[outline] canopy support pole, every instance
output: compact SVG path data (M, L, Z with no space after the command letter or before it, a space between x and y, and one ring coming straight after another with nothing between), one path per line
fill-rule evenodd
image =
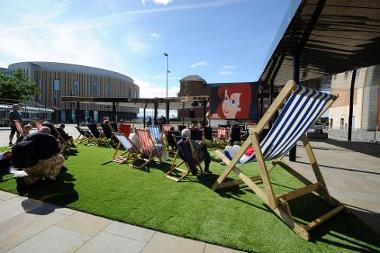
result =
M208 125L205 123L207 123L206 119L206 115L207 111L206 112L207 101L203 101L203 126L204 126Z
M182 113L182 124L184 127L185 120L184 120L185 106L185 102L183 102Z
M293 70L293 79L296 83L298 86L300 83L299 77L300 71L300 55L299 53L295 53L293 57L294 61ZM289 154L289 160L292 161L296 161L296 145L290 149Z
M116 118L116 102L112 102L112 121L115 122Z
M166 123L169 124L169 116L170 106L169 102L166 102Z
M143 111L143 128L147 127L146 126L146 110L147 104L145 104Z
M157 125L157 118L158 114L157 107L158 109L158 104L156 101L154 104L154 120L153 124L156 125Z
M348 125L348 141L351 141L352 137L352 124L353 112L354 96L354 92L356 76L356 70L355 68L352 72L351 84L350 89L350 95L349 108Z

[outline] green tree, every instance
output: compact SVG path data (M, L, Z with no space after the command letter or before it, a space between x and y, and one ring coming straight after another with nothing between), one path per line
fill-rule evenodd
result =
M23 102L27 101L31 99L35 96L39 94L39 87L36 82L31 81L25 73L20 70L16 70L16 71L9 75L9 74L0 73L0 98L19 100Z

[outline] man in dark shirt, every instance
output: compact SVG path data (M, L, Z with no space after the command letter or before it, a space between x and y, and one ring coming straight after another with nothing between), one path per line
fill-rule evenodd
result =
M12 163L15 168L24 170L29 175L23 178L26 184L31 184L39 180L43 177L55 180L55 178L59 173L62 166L63 166L64 160L63 156L60 154L60 150L57 139L53 136L49 134L41 132L37 132L26 136L23 140L16 144L12 149Z
M22 116L20 112L19 111L20 107L18 104L14 104L12 107L12 111L10 112L8 117L11 129L11 131L9 137L9 145L12 145L13 138L16 132L17 141L19 139L20 135L18 132L14 122L14 120L18 120L22 125Z

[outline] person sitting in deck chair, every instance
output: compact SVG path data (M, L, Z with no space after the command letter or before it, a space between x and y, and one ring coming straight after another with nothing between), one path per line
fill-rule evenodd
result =
M69 142L69 144L73 147L75 147L75 144L72 136L68 135L64 130L65 128L65 124L60 124L60 127L56 129L65 141Z
M53 136L44 132L39 132L30 134L17 144L12 149L12 162L14 169L10 172L17 177L23 177L23 181L18 181L18 184L22 182L28 185L35 183L43 178L53 180L55 180L63 165L64 161L64 157L60 154L60 150L57 139Z
M201 143L194 141L193 144L195 150L197 151L201 151L202 155L203 155L205 167L204 172L212 174L210 173L213 173L209 170L209 166L211 162L211 157L208 151L206 146L202 143ZM184 129L183 129L181 133L182 137L189 138L191 137L191 133L190 129L186 129L188 128ZM189 163L190 169L193 175L196 175L197 173L197 169L195 165L191 160ZM178 145L181 145L181 141L182 142L186 141L184 139L180 139L178 142Z

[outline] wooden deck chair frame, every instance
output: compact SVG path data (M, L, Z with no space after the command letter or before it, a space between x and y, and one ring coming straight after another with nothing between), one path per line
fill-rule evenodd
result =
M119 142L119 144L117 146L113 155L113 161L120 164L124 164L128 163L131 159L135 158L137 154L137 149L134 144L130 141L128 137L127 137L122 133L113 133L113 134L115 137ZM125 150L124 152L120 153L120 149L122 145L125 149L126 148L121 142L117 136L121 136L129 141L131 145L131 148Z
M142 160L145 162L140 165L134 165L134 167L140 169L145 167L156 158L158 158L159 162L163 162L162 161L161 157L163 149L161 152L156 148L155 143L150 133L149 129L135 129L135 132L138 136L140 144L140 148L139 153L142 155L148 155L148 158L141 158L138 160ZM146 136L151 142L153 144L149 153L150 154L146 154L142 151L142 145L141 135L138 134L138 132L145 132L147 133Z
M297 87L295 81L288 81L277 97L259 122L253 132L242 145L240 151L230 160L219 151L215 152L227 165L227 167L214 184L212 188L215 190L236 185L245 184L281 219L295 232L301 237L306 240L310 239L310 231L330 219L344 209L344 206L330 196L325 182L306 134L304 134L301 138L314 173L318 183L313 183L297 172L284 162L280 160L284 157L281 157L276 160L272 160L269 166L266 165L259 143L259 135L272 118L283 103ZM304 195L313 192L318 193L319 196L330 205L335 206L332 210L311 222L305 225L296 222L292 215L288 201L292 200ZM288 193L275 196L270 179L269 174L275 165L279 165L306 185L306 186ZM259 168L260 176L250 177L244 174L236 165L243 154L250 145L254 146L257 161ZM227 182L223 182L232 170L241 179ZM326 103L325 110L330 107L337 97ZM264 189L260 188L256 183L263 183ZM322 112L317 119L324 113Z
M179 151L177 147L177 150L171 166L171 169L166 173L166 177L173 180L177 182L182 180L187 176L190 174L190 168L188 164L185 160L183 160L178 163L178 161L176 161L180 159ZM204 174L204 172L201 164L202 160L200 160L196 153L193 143L193 142L190 138L186 138L186 140L189 144L191 151L191 153L196 165L200 168L201 174ZM179 167L183 164L185 164L186 168L186 170ZM175 176L176 172L179 172L181 176L177 177ZM176 138L174 135L173 137L177 143ZM182 137L180 138L184 138L186 137Z

